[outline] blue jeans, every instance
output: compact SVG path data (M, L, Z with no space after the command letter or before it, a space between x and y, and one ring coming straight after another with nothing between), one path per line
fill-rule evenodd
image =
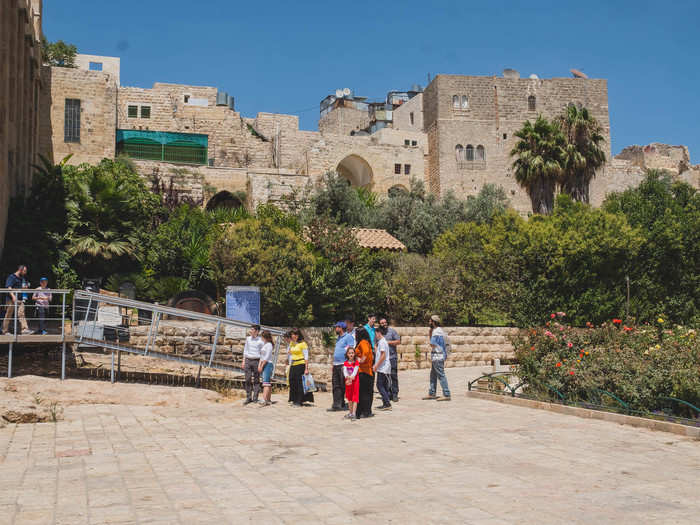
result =
M433 396L436 395L437 385L437 381L439 380L444 396L448 397L451 395L449 389L448 383L444 369L444 360L439 360L435 361L432 361L432 365L430 375L430 380L429 395Z

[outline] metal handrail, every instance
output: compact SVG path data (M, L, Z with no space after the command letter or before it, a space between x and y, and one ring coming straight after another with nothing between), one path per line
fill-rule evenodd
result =
M215 323L220 323L241 328L248 328L256 324L247 322L234 320L207 314L160 305L135 300L121 297L115 297L83 290L75 290L74 299L93 300L103 303L108 303L112 305L143 310L148 310L175 317L204 321ZM269 330L273 335L283 335L286 331L274 327L261 325L261 329Z

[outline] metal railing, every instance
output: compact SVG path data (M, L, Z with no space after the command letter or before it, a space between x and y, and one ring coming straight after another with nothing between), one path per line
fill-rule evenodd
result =
M243 370L243 358L242 351L235 350L232 344L227 345L226 340L245 338L246 332L253 324L165 306L85 291L75 291L73 305L73 341L80 346L98 346L112 351L110 380L114 381L114 352L123 352L199 366L198 378L202 367L239 372ZM274 342L272 361L275 367L280 350L283 330L272 327L261 327L273 335Z
M65 346L71 335L67 330L68 311L70 304L66 297L74 290L42 288L24 288L20 289L0 288L2 323L0 335L0 342L9 344L8 355L8 377L12 377L12 361L14 344L24 342L50 342L62 344L62 370L65 370Z

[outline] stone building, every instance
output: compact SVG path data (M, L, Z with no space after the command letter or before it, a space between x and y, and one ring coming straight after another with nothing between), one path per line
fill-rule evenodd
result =
M0 257L3 246L10 198L26 191L31 185L31 165L36 163L39 139L39 99L42 89L40 70L41 64L41 19L42 9L41 0L0 0Z
M450 190L462 197L477 194L485 183L496 183L505 189L512 204L523 216L531 212L531 201L512 176L510 151L515 143L514 134L526 120L542 115L551 118L561 114L570 103L587 107L603 126L608 163L601 169L591 187L591 203L600 204L607 192L634 186L642 179L645 166L655 163L676 165L678 177L698 186L696 170L690 166L687 154L658 146L641 161L638 154L626 151L611 159L607 82L601 79L575 78L521 78L514 70L505 70L503 77L437 75L424 90L417 85L406 91L389 91L384 101L371 102L346 88L324 98L320 105L319 131L300 130L298 116L259 112L254 118L243 117L235 108L235 98L216 87L158 83L149 88L120 86L119 58L79 54L75 69L45 67L42 74L45 95L42 99L42 151L57 161L71 153L71 163L91 162L121 154L131 157L142 174L171 178L178 189L213 205L235 199L235 192L245 191L249 207L265 202L278 203L318 182L327 171L334 170L354 186L370 188L382 197L391 191L408 189L412 177L423 180L431 192L440 195ZM77 107L77 121L66 119ZM660 155L677 161L653 160Z

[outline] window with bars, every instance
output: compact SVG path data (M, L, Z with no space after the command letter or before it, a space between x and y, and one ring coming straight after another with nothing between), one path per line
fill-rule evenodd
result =
M410 175L411 167L411 165L409 164L405 164L404 167L404 174L406 175Z
M394 165L394 173L397 174L401 174L401 164L398 163Z
M64 133L64 142L71 143L80 143L80 107L81 103L80 99L65 99L65 110Z
M127 114L128 118L137 118L138 116L138 106L136 105L128 105L127 110Z
M150 118L151 114L151 106L142 105L140 108L141 110L140 117L143 118Z
M528 110L531 111L535 111L536 109L536 98L534 95L530 95L528 98Z

